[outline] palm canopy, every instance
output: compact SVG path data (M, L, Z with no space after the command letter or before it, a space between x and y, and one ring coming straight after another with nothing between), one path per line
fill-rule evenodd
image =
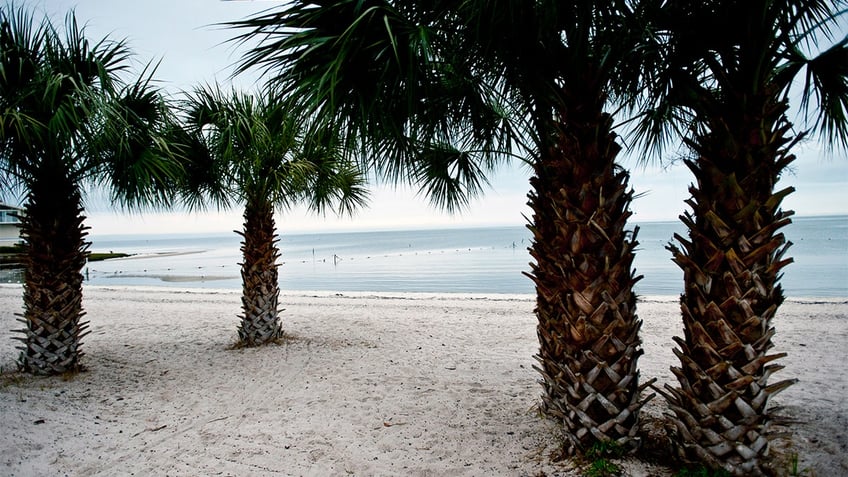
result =
M85 29L78 24L72 11L66 18L64 32L59 32L47 18L37 24L26 9L8 6L0 10L0 140L2 147L0 170L8 192L26 192L35 181L50 175L63 175L76 184L103 187L111 191L113 201L127 206L167 203L173 180L181 171L177 161L163 160L170 152L165 138L173 123L167 104L151 82L152 68L144 71L137 81L127 83L120 79L129 73L131 53L124 42L105 39L93 43L85 38Z
M247 55L240 68L263 67L279 93L299 100L302 108L316 117L327 118L371 154L373 167L393 180L409 180L421 186L436 204L449 207L461 206L482 191L486 176L508 157L535 155L550 139L550 125L565 81L574 87L588 85L619 97L635 90L636 68L624 60L637 58L614 50L629 43L621 36L638 30L626 22L637 19L626 2L584 2L468 1L405 2L348 0L333 2L294 2L279 11L268 12L230 25L246 31L238 39L263 38L264 42Z
M183 196L191 206L203 206L207 201L224 208L239 204L268 204L281 209L288 209L298 204L306 204L310 209L321 212L336 206L341 213L350 213L367 202L364 180L357 167L345 159L338 143L332 135L309 131L299 119L292 114L285 103L234 91L227 95L218 87L206 86L187 94L181 105L184 115L186 154L192 158L187 163L187 180L182 190Z
M654 18L655 38L663 43L657 46L653 64L648 70L651 74L644 112L636 129L637 136L649 148L663 148L691 131L700 130L719 112L731 93L750 96L768 91L785 102L793 94L798 94L803 126L819 134L826 144L843 148L848 147L848 36L839 39L839 18L845 16L845 0L785 0L770 2L732 2L716 0L704 2L658 2L650 14ZM821 44L833 43L822 51Z

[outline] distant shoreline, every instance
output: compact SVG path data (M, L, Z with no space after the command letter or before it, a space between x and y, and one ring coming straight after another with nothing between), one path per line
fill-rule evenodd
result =
M504 228L513 229L518 228L525 229L527 224L473 224L465 225L460 223L454 226L442 225L398 228L390 227L360 228L353 227L349 228L313 228L298 230L288 230L283 223L277 230L277 235L295 236L324 234L359 234L396 232L435 231L445 231L491 229ZM183 232L156 234L164 236L189 238L194 237L220 237L236 235L234 231L222 229L199 232ZM127 233L107 233L99 234L95 232L89 235L89 240L108 240L118 238L123 239L146 236L149 234ZM818 219L845 219L848 224L848 214L826 214L818 215L791 216L792 222ZM628 223L628 229L644 224L677 225L684 226L680 220L651 220L639 221L631 219Z

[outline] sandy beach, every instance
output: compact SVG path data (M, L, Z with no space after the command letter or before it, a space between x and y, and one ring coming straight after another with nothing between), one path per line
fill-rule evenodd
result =
M533 365L537 347L532 296L400 294L301 292L284 294L282 320L288 337L284 344L252 349L235 349L239 291L87 287L83 296L91 331L84 341L86 371L69 379L29 377L15 373L17 353L11 330L22 327L14 315L22 310L20 286L0 285L0 430L0 475L9 476L287 476L402 475L421 476L581 476L574 463L551 461L558 439L552 424L539 417L536 407L541 391ZM776 317L775 351L790 354L779 362L787 367L772 379L798 378L800 382L772 400L786 419L786 436L774 442L773 451L782 458L798 457L800 469L818 477L848 475L848 301L789 299ZM645 353L640 362L643 379L656 377L660 383L673 383L672 335L682 333L676 297L644 297L639 303ZM672 476L667 467L629 458L620 462L632 476ZM662 416L665 404L658 396L646 408L646 420Z

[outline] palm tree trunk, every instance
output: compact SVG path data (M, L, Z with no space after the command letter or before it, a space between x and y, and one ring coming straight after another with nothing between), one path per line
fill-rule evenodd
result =
M269 343L281 338L283 333L280 322L278 307L279 292L277 262L279 254L276 244L272 205L264 202L258 204L249 202L245 209L244 216L245 220L242 245L243 261L241 265L241 272L243 283L242 310L241 321L238 332L241 343L248 346L256 346Z
M27 326L19 331L25 335L19 338L23 343L19 360L22 370L36 374L54 375L81 370L81 340L87 333L87 322L82 323L82 269L86 263L88 243L83 240L87 234L82 214L81 197L75 184L69 178L46 175L37 178L31 186L21 222L21 234L25 241L24 303L24 313L19 320Z
M667 385L665 396L674 414L679 455L684 461L704 463L715 468L722 468L736 475L759 475L767 473L769 417L766 408L770 397L795 382L790 380L768 385L769 376L783 367L770 363L786 354L768 354L775 331L771 322L784 298L779 282L782 268L792 260L782 258L789 245L779 230L790 222L791 213L780 210L781 200L793 190L789 188L775 193L774 189L781 173L794 157L787 152L792 145L786 137L791 127L785 119L786 105L763 95L759 97L737 98L728 108L731 113L711 119L710 131L689 143L697 155L696 160L686 162L698 181L689 188L692 196L687 202L693 211L680 217L689 231L689 240L675 236L682 248L669 244L674 260L684 271L685 291L681 298L684 338L675 337L681 366L672 369L682 387L676 389ZM738 112L731 108L744 104L761 105L757 114Z
M642 352L633 286L642 277L635 277L632 271L636 232L625 231L633 193L628 188L629 174L616 165L615 158L620 149L611 130L611 117L598 108L591 110L577 108L561 111L553 145L544 152L535 166L529 203L533 211L533 223L528 226L534 236L530 251L535 261L529 276L536 284L539 350L537 358L545 392L541 407L546 414L562 421L569 441L565 452L585 451L595 442L615 441L627 448L635 446L639 410L647 400L640 400L640 394L646 385L639 386L638 359Z

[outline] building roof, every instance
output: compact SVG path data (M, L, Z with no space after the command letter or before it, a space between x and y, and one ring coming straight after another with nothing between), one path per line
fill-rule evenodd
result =
M4 210L8 211L9 210L22 212L23 210L22 208L9 205L5 203L1 202L0 203L0 210Z

